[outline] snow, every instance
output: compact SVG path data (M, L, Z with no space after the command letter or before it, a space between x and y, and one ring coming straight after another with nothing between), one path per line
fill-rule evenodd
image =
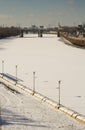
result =
M69 130L84 130L85 128L85 126L80 124L80 123L73 119L60 112L58 109L56 112L56 110L48 106L48 105L41 101L28 94L28 96L24 91L19 89L15 87L15 90L19 92L17 93L13 93L6 88L5 86L0 84L0 119L0 130L27 130L25 129L34 130Z
M84 115L85 115L85 86L85 81L84 77L85 73L85 50L83 49L68 46L59 38L55 35L46 35L45 34L43 38L38 38L37 35L28 34L23 38L15 38L0 40L0 63L1 61L0 68L0 72L2 72L2 60L4 60L4 72L15 76L16 74L16 67L14 66L18 65L18 78L22 79L23 81L24 82L20 82L30 88L33 88L33 72L35 71L36 78L35 79L35 90L44 95L58 102L58 81L61 80L61 104L62 104Z

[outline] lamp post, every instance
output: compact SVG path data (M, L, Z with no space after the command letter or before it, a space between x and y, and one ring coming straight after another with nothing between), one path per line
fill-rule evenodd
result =
M17 82L17 68L18 66L17 65L15 66L16 70L16 84Z
M4 60L2 60L2 79L4 75Z
M2 75L4 72L4 60L2 60Z
M59 95L59 108L60 106L60 98L61 94L60 91L61 93L60 88L61 81L59 79L58 83Z
M33 72L33 95L35 92L35 72Z

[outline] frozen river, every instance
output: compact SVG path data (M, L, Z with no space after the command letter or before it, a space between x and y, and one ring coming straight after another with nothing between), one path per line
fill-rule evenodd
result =
M46 35L45 34L43 38L38 38L37 35L28 34L23 38L12 38L8 39L0 40L0 72L2 72L2 60L4 60L4 73L7 73L15 76L16 74L16 64L18 67L18 78L19 78L24 81L20 82L28 87L33 89L33 72L35 71L36 76L35 83L35 89L40 93L58 102L58 81L61 80L61 104L62 104L84 115L85 115L85 50L69 46L68 46L59 38L55 35Z

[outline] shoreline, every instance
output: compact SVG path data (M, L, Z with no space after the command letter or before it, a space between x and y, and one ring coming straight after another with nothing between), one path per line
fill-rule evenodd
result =
M69 41L71 45L72 42L72 45L77 46L75 47L85 48L85 38L73 37L62 34L61 33L61 37L62 37Z

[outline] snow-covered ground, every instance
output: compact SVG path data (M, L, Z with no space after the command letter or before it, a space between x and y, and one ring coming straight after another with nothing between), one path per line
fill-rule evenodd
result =
M82 125L75 120L69 117L57 110L57 111L53 109L47 105L40 101L29 95L28 95L21 90L14 88L17 93L13 93L10 91L4 86L0 84L0 119L0 130L83 130L85 129L85 125Z
M34 70L36 75L35 82L35 89L40 93L58 102L58 81L61 80L61 104L62 104L84 115L85 115L85 65L85 50L69 46L68 46L62 42L62 40L55 35L46 35L45 34L43 38L38 38L37 35L28 34L23 38L15 38L0 40L0 72L2 72L2 60L4 60L4 72L15 76L16 74L16 69L15 65L18 65L18 77L23 80L22 84L26 84L25 85L30 88L33 88L33 72Z

